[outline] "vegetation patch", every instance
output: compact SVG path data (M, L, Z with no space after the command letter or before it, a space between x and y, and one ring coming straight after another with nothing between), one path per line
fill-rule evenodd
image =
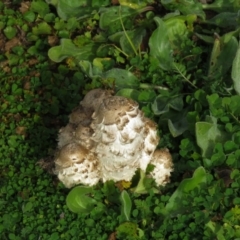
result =
M84 239L88 240L179 239L215 239L224 240L240 238L240 201L239 190L240 180L239 161L240 127L239 122L240 83L239 16L240 4L238 0L227 1L219 0L208 1L200 0L139 0L99 1L45 0L24 1L14 0L0 2L0 160L0 236L2 240L39 239ZM174 170L171 174L170 183L159 187L151 180L138 171L131 181L122 181L115 183L111 181L101 182L91 188L80 185L68 190L51 171L53 165L45 166L50 172L43 170L43 164L50 163L56 148L58 131L67 124L69 115L89 91L97 88L113 91L114 95L130 98L137 102L144 115L157 123L157 130L160 137L158 148L168 148L173 158ZM155 166L148 166L146 175L150 174Z

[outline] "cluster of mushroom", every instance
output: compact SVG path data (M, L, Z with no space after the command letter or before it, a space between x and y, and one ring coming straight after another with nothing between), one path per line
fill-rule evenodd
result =
M155 166L151 174L158 186L166 184L169 180L170 174L172 170L172 157L167 149L156 150L159 140L157 133L157 127L155 123L144 116L143 112L139 108L138 103L130 99L119 96L114 96L111 90L94 89L87 93L85 97L78 107L73 110L69 117L69 123L64 128L60 129L58 139L58 149L54 159L55 165L55 172L66 187L70 188L75 185L81 184L91 186L95 185L100 181L112 180L116 182L123 180L130 181L138 168L145 171L149 163Z

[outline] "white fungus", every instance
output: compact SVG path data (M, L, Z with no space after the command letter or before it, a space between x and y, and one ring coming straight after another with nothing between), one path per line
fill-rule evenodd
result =
M116 182L121 180L130 181L138 168L145 171L149 163L153 164L155 167L151 174L158 186L164 185L169 181L170 173L172 170L172 161L170 153L166 149L160 150L156 150L159 140L157 133L157 125L151 120L145 117L137 102L127 98L119 96L112 96L112 91L99 89L94 89L87 94L81 102L79 107L75 108L69 117L69 124L60 130L58 138L58 152L55 158L55 172L66 187L71 187L75 185L82 184L92 186L96 184L100 181L112 180Z

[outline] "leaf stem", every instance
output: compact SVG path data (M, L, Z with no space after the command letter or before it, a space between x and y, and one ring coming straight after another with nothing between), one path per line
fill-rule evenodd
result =
M185 81L189 83L190 85L196 89L198 88L186 78L185 75L182 74L182 73L175 63L173 61L173 64L178 73L183 77Z
M168 91L169 89L168 88L156 85L147 84L145 83L141 83L139 87L143 89L153 89L160 90L164 90Z
M122 20L121 11L121 7L120 5L119 12L119 13L121 25L123 29L125 35L128 41L134 52L137 57L138 55L138 54L130 38L129 37L129 36L126 31Z

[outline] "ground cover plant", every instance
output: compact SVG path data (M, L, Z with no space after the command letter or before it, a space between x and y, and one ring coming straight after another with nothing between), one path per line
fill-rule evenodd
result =
M0 2L0 104L0 235L1 239L84 239L88 240L103 239L172 239L240 239L240 196L239 192L240 176L239 166L240 156L239 146L240 142L239 108L240 96L240 58L239 41L240 21L239 16L240 4L238 0L223 1L171 0L147 0L91 1L49 0L23 1L16 0ZM68 116L88 91L95 88L111 89L118 95L131 98L138 102L145 115L157 123L160 138L159 148L167 147L173 156L174 168L170 182L164 187L157 187L152 180L147 181L137 175L129 182L99 184L91 189L80 185L70 190L65 188L55 175L43 170L41 159L51 158L57 145L56 141L58 130L68 122Z

